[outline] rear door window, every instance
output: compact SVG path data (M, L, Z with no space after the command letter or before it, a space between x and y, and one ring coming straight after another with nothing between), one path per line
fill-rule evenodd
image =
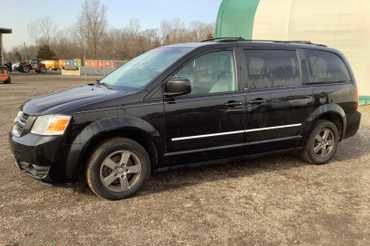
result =
M248 77L248 89L265 89L274 88L295 87L301 85L300 71L296 51L284 50L246 50L245 52L246 56Z
M350 75L346 65L339 56L333 53L324 51L316 50L305 50L306 60L308 65L309 73L309 83L327 83L342 82L351 81Z

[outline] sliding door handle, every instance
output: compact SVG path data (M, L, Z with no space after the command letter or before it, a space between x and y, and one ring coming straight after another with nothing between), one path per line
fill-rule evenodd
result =
M258 104L263 104L267 102L267 100L262 98L258 98L256 99L250 100L249 99L248 104L255 104L253 105Z
M239 101L230 101L226 103L225 106L233 108L235 107L242 106L243 104L243 102Z

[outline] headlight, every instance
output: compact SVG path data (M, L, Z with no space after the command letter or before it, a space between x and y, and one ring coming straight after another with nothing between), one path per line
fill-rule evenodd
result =
M19 111L16 116L14 120L14 123L18 121L21 117L23 114L23 112L21 111Z
M44 115L46 116L41 116L36 119L32 128L31 133L33 133L39 135L55 136L56 135L63 135L69 124L71 119L71 116L61 115Z

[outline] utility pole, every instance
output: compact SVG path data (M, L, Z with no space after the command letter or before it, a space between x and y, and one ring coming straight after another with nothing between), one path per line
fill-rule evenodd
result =
M3 65L4 63L3 53L3 49L2 46L3 48L2 39L2 33L0 33L0 65Z
M0 65L4 64L3 49L3 45L2 34L8 34L12 33L12 30L10 29L0 28Z

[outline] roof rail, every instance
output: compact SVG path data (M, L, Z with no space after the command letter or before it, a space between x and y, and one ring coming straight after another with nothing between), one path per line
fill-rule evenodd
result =
M327 47L326 45L322 44L314 43L310 41L298 40L285 40L287 41L281 40L262 40L255 39L257 40L249 39L245 39L242 37L219 37L217 38L207 39L200 42L207 42L211 41L222 42L236 42L240 41L247 42L267 42L276 43L299 44L303 44L314 45L318 46Z
M247 40L241 37L215 37L217 38L212 38L200 41L203 42L215 41L220 42L232 42L243 41L247 41Z
M298 40L290 40L286 41L274 41L272 42L283 43L289 43L304 44L314 45L318 46L327 47L326 45L317 43L314 43L310 41Z

